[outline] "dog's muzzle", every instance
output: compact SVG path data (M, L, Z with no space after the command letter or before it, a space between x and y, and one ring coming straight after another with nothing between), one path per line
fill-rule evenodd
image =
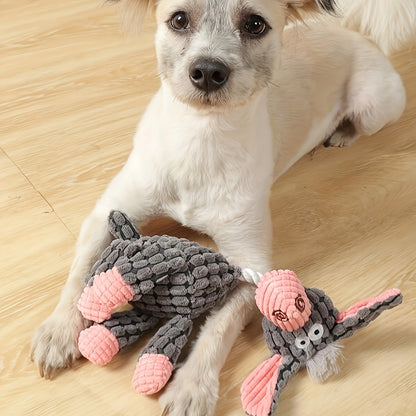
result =
M218 90L225 85L229 77L230 72L230 68L223 63L216 60L202 58L195 61L190 65L189 72L189 76L191 81L194 86L208 93Z

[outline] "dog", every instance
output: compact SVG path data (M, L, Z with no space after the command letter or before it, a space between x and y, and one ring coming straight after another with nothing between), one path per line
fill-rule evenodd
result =
M169 216L183 224L211 236L222 253L234 264L262 273L272 269L271 258L272 238L269 199L271 185L301 157L321 144L340 147L350 145L361 135L371 135L400 117L405 107L405 92L400 78L384 54L371 42L355 31L344 29L342 25L357 28L382 45L385 50L402 45L414 36L415 5L413 0L387 1L338 1L339 11L333 0L158 0L156 7L157 29L155 44L162 84L146 110L136 132L133 150L121 171L111 182L82 226L77 244L76 255L60 300L54 312L39 328L32 343L32 358L39 367L42 376L50 377L54 369L65 367L78 357L77 336L87 325L76 308L84 280L97 256L110 240L106 224L110 210L123 210L139 224L154 215ZM165 415L209 416L214 414L219 385L219 372L237 336L251 318L254 307L253 285L242 284L229 297L225 305L212 313L203 327L190 355L160 399ZM377 22L378 15L393 16L391 21L401 29L401 35L391 41L369 17L370 6ZM123 0L136 16L148 7L149 0ZM313 9L320 13L309 20L301 13ZM292 24L290 18L306 20L306 24ZM336 13L344 14L345 18L330 17Z

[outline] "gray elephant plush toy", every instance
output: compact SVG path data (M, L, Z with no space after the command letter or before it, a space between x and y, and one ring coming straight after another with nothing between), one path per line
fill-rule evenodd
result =
M265 316L262 321L265 340L272 354L270 358L259 365L244 382L241 389L241 395L243 407L247 414L254 416L269 416L274 413L280 395L291 376L304 366L308 367L309 375L321 382L337 370L337 358L339 354L338 341L351 336L357 330L366 326L385 310L396 306L402 302L402 293L397 289L391 289L376 297L370 298L357 303L342 313L335 308L330 298L321 290L313 288L304 288L294 272L286 270L268 272L261 278L256 291L256 304Z
M108 219L109 230L115 238L102 254L86 280L86 286L77 306L85 318L94 322L92 326L81 332L78 343L80 351L86 358L98 365L103 365L111 361L115 354L132 344L146 331L158 325L161 319L167 320L151 339L140 355L133 378L133 385L136 391L145 394L152 394L162 389L169 379L182 349L185 345L192 329L192 321L221 302L244 278L241 269L228 263L224 256L211 249L185 239L167 236L141 236L129 218L120 211L112 211ZM133 309L127 311L115 312L117 308L129 302Z

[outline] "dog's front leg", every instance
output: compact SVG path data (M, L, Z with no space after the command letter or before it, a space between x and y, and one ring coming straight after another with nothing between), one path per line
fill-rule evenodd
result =
M219 389L219 377L220 371L234 342L247 323L251 320L255 304L254 299L255 286L243 282L227 299L226 303L221 307L214 309L208 317L189 356L183 366L178 369L172 381L168 386L166 392L160 397L160 404L164 410L163 416L214 416Z
M148 195L144 191L146 187L139 184L135 178L140 177L134 170L137 162L131 157L119 174L115 177L91 213L83 223L77 243L75 257L71 267L68 279L63 289L60 300L54 311L42 324L38 329L32 342L31 354L34 362L38 365L41 375L47 378L51 376L54 369L70 366L75 359L79 357L77 342L80 331L86 327L87 323L83 319L76 306L84 285L84 281L97 257L110 241L110 235L107 229L107 218L110 210L115 209L122 210L136 220L142 221L155 209Z
M224 305L213 310L207 319L189 356L182 367L178 369L173 380L160 400L165 415L174 416L210 416L214 415L219 388L219 377L220 371L233 344L243 328L252 318L255 305L254 296L255 286L247 283L241 283L238 287L227 299ZM254 270L262 273L270 269L271 231L269 215L259 221L247 218L243 221L229 222L222 225L223 232L219 232L213 236L221 251L233 262L243 267L249 267Z

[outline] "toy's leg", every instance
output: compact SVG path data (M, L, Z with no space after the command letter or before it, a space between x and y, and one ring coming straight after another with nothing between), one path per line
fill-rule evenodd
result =
M155 326L159 322L158 318L150 316L144 314L138 315L136 311L117 312L108 320L100 324L96 324L82 331L80 334L78 342L79 349L82 355L95 364L100 365L104 365L111 361L115 354L137 341L142 334Z
M137 300L136 295L141 296L152 289L158 283L182 268L186 262L180 250L176 249L166 250L165 244L168 240L161 239L153 242L149 247L131 257L128 252L129 246L125 249L116 247L109 251L107 258L125 258L126 260L115 265L111 260L104 262L105 267L101 273L97 269L97 274L89 280L89 284L85 287L82 295L78 303L78 308L84 317L98 323L108 319L118 307L132 300ZM154 257L158 259L156 265L153 261ZM116 254L114 257L114 250L118 250Z
M125 282L122 276L115 266L114 268L95 276L92 286L86 286L78 302L78 309L85 318L95 322L100 323L110 318L114 311L120 306L132 300L135 294L132 287Z
M175 365L192 329L192 322L188 317L176 316L163 326L159 330L149 342L139 358L133 378L132 382L134 387L137 392L148 395L153 394L161 390L170 378Z
M138 162L130 158L122 171L117 175L108 187L103 196L97 203L93 211L83 223L78 240L75 257L58 305L49 318L40 326L33 339L31 351L32 358L38 366L42 376L50 377L54 369L69 366L79 355L77 342L80 331L88 325L77 308L77 303L84 287L84 280L100 253L110 241L111 238L107 228L107 220L109 212L113 209L118 209L126 213L137 222L143 221L156 210L152 195L147 192L148 183L141 185L136 178L142 177L137 171Z

